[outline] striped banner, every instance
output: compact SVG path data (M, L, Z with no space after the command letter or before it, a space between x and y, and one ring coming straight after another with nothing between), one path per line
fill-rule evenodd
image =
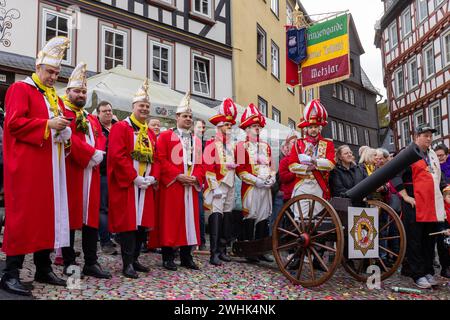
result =
M349 28L349 19L347 13L325 22L316 24L307 29L307 59L302 63L301 70L301 79L303 88L307 89L311 87L315 87L338 82L350 77L350 53L349 36L348 32Z

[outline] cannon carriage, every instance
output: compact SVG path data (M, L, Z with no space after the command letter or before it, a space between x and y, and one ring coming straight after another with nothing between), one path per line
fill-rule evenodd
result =
M377 266L380 271L381 280L385 280L396 272L403 260L406 250L406 234L400 217L391 207L380 201L366 198L379 187L391 179L402 170L422 158L421 150L414 144L412 144L390 162L340 197L333 198L329 201L315 195L305 194L290 199L281 209L273 226L271 237L253 241L238 241L233 243L233 253L237 256L247 257L260 255L271 251L280 270L292 283L306 287L314 287L322 284L332 277L340 264L355 279L362 282L366 281L372 273L370 266ZM356 202L359 207L374 208L378 214L378 257L366 258L349 258L348 235L351 224L348 220L348 211ZM387 263L382 257L389 257L391 263Z

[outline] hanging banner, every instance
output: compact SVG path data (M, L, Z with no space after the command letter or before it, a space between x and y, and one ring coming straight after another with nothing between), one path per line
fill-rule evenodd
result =
M307 57L306 44L307 46L306 35L306 28L297 29L295 27L287 30L287 44L288 58L292 61L298 65L302 63Z
M378 208L366 208L348 207L348 259L379 258L379 233Z
M303 63L301 67L301 82L304 89L335 83L350 77L350 51L349 36L348 32L349 28L349 16L345 14L322 23L318 23L307 29L307 58Z
M297 64L289 58L289 46L288 48L289 40L288 33L292 28L292 26L286 26L286 84L290 85L291 86L295 86L300 84L299 69L299 64ZM305 41L306 43L306 38Z

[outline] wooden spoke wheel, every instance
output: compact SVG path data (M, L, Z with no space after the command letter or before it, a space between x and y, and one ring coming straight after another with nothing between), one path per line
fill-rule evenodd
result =
M350 275L359 281L364 282L374 273L367 273L368 266L376 265L380 268L381 274L381 280L385 280L395 273L402 262L406 252L406 236L403 224L397 213L389 205L377 200L370 200L366 203L373 208L378 208L379 216L379 257L368 259L348 259L347 252L344 256L342 262L344 268Z
M314 195L304 194L291 199L282 208L274 224L272 235L272 244L273 254L281 272L293 283L305 287L319 286L331 277L341 262L344 246L344 238L342 224L334 208L325 200Z

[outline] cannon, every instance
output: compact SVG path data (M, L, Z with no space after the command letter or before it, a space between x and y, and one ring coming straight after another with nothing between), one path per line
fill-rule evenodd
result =
M369 278L368 267L376 264L380 269L382 281L393 275L401 264L406 252L406 235L401 219L393 209L383 202L376 200L368 200L367 196L387 182L404 169L422 158L422 154L418 146L412 143L392 160L369 177L365 179L340 197L333 198L329 201L317 196L309 194L300 195L289 200L281 209L274 224L271 237L253 241L234 241L232 248L234 255L243 257L260 255L271 251L280 270L288 280L295 284L305 287L314 287L322 284L331 278L340 264L354 279L363 282ZM349 259L347 246L348 208L356 201L366 207L377 208L379 221L378 231L379 251L391 257L393 264L388 264L380 258L356 259ZM397 241L396 249L390 248L385 244L389 241ZM314 212L316 207L320 209L318 213Z

